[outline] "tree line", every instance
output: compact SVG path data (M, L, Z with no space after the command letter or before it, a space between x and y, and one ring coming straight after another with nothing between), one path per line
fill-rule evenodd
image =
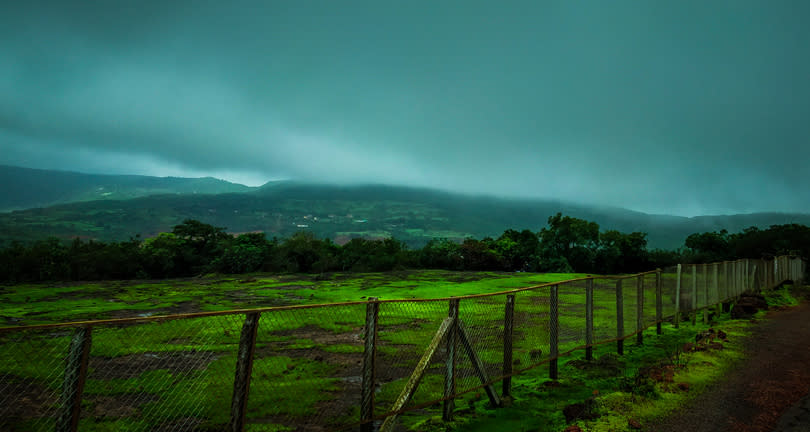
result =
M497 238L467 239L460 242L444 239L433 239L420 249L410 249L402 242L393 238L374 240L355 238L340 246L327 239L319 239L309 232L299 232L286 239L268 238L262 233L228 234L224 228L189 219L165 233L143 240L136 238L120 242L85 241L77 238L70 243L51 238L27 244L15 242L0 250L0 282L30 282L64 280L156 279L193 276L210 273L236 274L258 272L314 273L337 272L369 272L405 269L427 269L550 272L570 272L604 274L632 273L682 263L719 261L738 258L758 258L783 254L810 256L810 228L802 225L776 225L764 230L753 227L733 235L726 231L695 233L686 238L685 247L674 251L647 249L646 232L623 233L613 230L601 231L597 223L558 214L548 218L547 226L538 232L508 229Z

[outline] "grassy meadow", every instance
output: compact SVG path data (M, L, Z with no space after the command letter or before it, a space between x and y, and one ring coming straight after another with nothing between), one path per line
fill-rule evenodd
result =
M431 299L490 293L577 278L584 275L478 272L410 271L372 274L206 276L201 278L161 281L124 281L78 284L13 285L0 288L3 321L10 326L293 305L355 302L378 296L380 300L375 402L375 414L388 413L449 309L447 300L386 302L390 300ZM220 430L229 422L236 356L244 313L130 324L94 325L87 382L82 403L81 431ZM356 304L263 312L259 324L247 416L247 430L270 431L340 429L358 421L365 304ZM549 288L516 293L514 324L513 370L529 369L514 379L515 408L540 395L545 402L527 408L543 411L546 425L564 425L558 405L582 397L584 391L619 389L653 358L668 357L683 339L694 338L694 327L655 337L639 351L633 350L611 367L622 374L597 378L562 359L560 387L545 387L549 349ZM13 431L52 430L62 402L59 398L64 375L65 357L74 331L71 327L0 333L0 383L13 390L0 395L0 429ZM461 300L459 315L490 378L503 374L503 327L505 294ZM560 285L560 353L584 345L585 282L580 281ZM457 398L457 429L485 430L489 421L521 421L515 409L490 410L480 388ZM616 337L615 280L597 279L594 285L594 324L596 341ZM410 405L421 404L442 397L446 351L442 342ZM400 424L414 430L440 429L440 406L432 406L401 415ZM624 282L625 335L635 331L636 282ZM469 358L462 354L458 362L457 390L473 389L480 384ZM654 274L644 277L644 323L654 320ZM671 304L670 278L664 275L665 304ZM598 357L614 348L612 343L595 349Z
M31 325L264 307L361 301L374 296L382 300L436 298L495 292L574 278L573 274L475 273L420 271L378 274L286 275L210 276L192 279L161 281L117 281L97 283L16 285L0 287L1 315L7 326ZM84 394L81 430L153 430L157 425L176 424L215 430L228 422L236 353L244 314L132 324L100 325L93 328L88 378ZM345 425L356 421L365 306L361 304L263 313L259 326L248 417L249 429L280 430L290 427L307 429L319 424ZM2 426L11 430L50 430L58 413L66 353L74 330L68 328L0 333L4 349L0 353L0 377L18 392L6 396L5 406L22 407L2 414ZM387 411L447 312L447 301L381 304L378 379L385 383L378 393L378 413ZM493 345L479 353L486 363L495 365L502 353L493 324L503 322L502 296L463 303L461 311L477 344ZM432 400L441 384L438 357L413 402ZM536 292L537 300L526 304L547 315L547 289ZM547 343L547 330L534 332L526 343Z

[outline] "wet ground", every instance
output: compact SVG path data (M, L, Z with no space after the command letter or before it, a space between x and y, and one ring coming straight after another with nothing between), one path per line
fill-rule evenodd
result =
M798 306L769 312L767 319L759 321L746 345L747 356L730 376L696 398L692 403L659 424L648 427L648 431L661 432L700 431L711 432L731 431L740 432L768 432L776 430L782 432L810 431L810 336L810 303L806 302Z

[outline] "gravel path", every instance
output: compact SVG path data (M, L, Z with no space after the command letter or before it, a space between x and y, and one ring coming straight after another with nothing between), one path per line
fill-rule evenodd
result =
M806 397L810 391L810 302L792 308L769 312L767 320L761 320L746 343L747 356L730 376L696 398L692 403L660 424L648 427L649 432L671 432L692 431L719 432L723 431L762 432L778 430L782 432L810 431L810 397Z

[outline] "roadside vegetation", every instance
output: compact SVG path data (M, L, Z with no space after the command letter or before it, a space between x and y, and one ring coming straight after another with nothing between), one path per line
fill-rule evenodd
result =
M615 344L599 345L594 351L594 362L581 360L582 352L562 359L558 381L549 381L546 368L540 368L513 378L513 397L509 406L495 409L489 406L485 396L475 395L452 426L452 430L470 432L491 430L617 432L645 429L682 407L708 387L730 373L744 356L745 341L756 321L767 314L763 309L751 319L732 319L730 313L715 314L709 324L682 322L680 329L665 324L662 335L655 335L655 328L645 331L643 346L626 342L624 356L615 355ZM763 292L769 307L795 306L810 293L807 288L785 285L774 290ZM437 409L432 417L420 420L417 429L428 431L446 431L441 421L441 410Z

